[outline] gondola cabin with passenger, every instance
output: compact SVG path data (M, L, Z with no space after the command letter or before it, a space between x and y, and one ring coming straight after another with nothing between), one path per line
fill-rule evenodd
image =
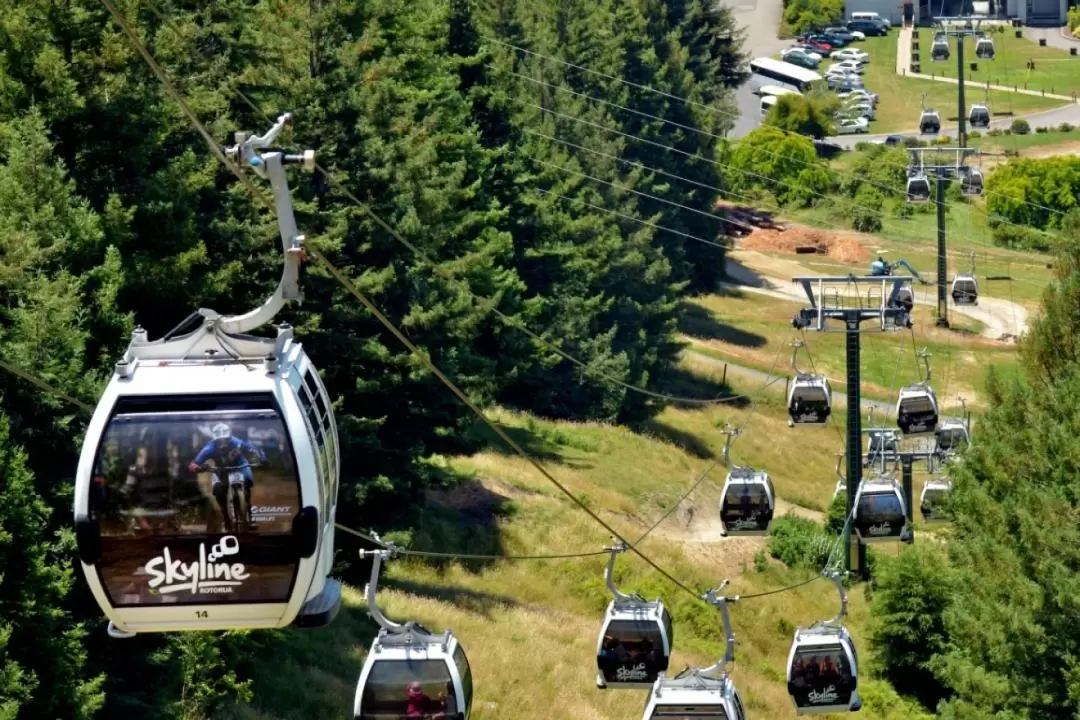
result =
M932 388L925 382L901 388L896 406L897 420L898 427L904 435L919 435L935 432L939 417L939 408L936 396Z
M826 422L831 414L832 394L831 386L828 379L821 375L806 373L799 373L791 382L788 395L789 426L805 424L822 424Z
M882 475L862 482L856 493L853 517L853 526L862 543L875 543L897 541L903 538L907 529L907 514L902 487L893 479Z
M607 608L597 643L597 687L601 689L650 689L660 675L668 669L673 646L673 625L671 615L661 600L647 601L639 596L622 593L614 583L614 564L617 556L626 550L625 544L606 549L611 553L605 573L606 585L614 596Z
M437 636L415 622L393 623L383 616L376 602L376 590L381 560L393 556L397 550L391 547L385 551L361 551L361 557L369 553L374 556L372 576L367 589L369 611L381 628L368 653L358 681L354 698L353 720L394 720L412 718L447 720L467 720L470 715L473 696L473 682L469 662L461 645L450 630Z
M771 478L767 472L746 468L735 467L727 475L722 491L721 504L721 513L722 534L729 536L759 536L767 534L774 514L776 496Z
M269 301L246 315L227 317L202 309L159 341L148 341L146 331L137 328L89 423L76 473L74 501L75 532L81 569L116 638L130 637L135 633L322 626L332 621L340 606L340 584L329 576L333 559L339 448L331 402L322 381L288 325L279 325L275 339L247 334L270 321L287 300L299 298L299 242L283 167L290 157L275 151L255 157L253 148L267 146L289 118L283 115L266 136L243 140L237 151L274 187L286 263L281 282ZM299 162L313 167L313 157L306 153Z
M839 614L833 619L819 622L808 628L796 628L787 663L787 688L798 715L827 714L861 710L862 702L858 692L858 656L854 642L842 623L847 611L847 598L840 575L835 573L830 575L840 592L841 606Z

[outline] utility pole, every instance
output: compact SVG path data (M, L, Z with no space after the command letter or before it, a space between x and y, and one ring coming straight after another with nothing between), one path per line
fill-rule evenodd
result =
M801 309L793 320L793 326L798 329L812 328L818 331L826 331L829 319L843 322L846 336L847 422L846 454L847 518L851 519L856 495L862 480L861 377L860 340L864 321L877 320L879 331L899 330L911 327L910 313L899 300L899 291L906 286L911 293L911 276L880 276L858 277L853 275L846 277L796 277L791 281L801 284L808 298L810 307ZM852 565L852 541L851 522L845 524L842 542L844 549L844 565L846 569L857 572L862 579L868 579L865 546L860 542L856 543L855 561ZM832 306L828 305L825 285L844 285L855 288L858 295L853 302L846 302L835 293ZM879 289L878 298L874 298L871 291L875 287Z
M977 150L963 147L955 148L909 148L912 158L912 166L919 168L921 173L932 172L936 183L935 199L937 222L937 304L935 326L945 328L950 327L948 316L949 283L947 258L946 213L945 190L950 179L961 176L965 161L968 155L978 152ZM955 158L953 162L925 163L926 152L933 152L939 156L950 153L954 154Z

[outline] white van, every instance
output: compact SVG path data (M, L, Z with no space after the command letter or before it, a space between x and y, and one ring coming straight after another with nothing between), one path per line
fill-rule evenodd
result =
M850 17L850 20L876 20L882 23L886 29L891 29L891 24L890 20L875 12L862 11L864 12L853 12Z
M770 109L776 104L778 97L774 95L767 95L762 97L760 104L760 110L763 117L767 115Z
M791 88L787 88L777 85L762 85L753 92L762 98L771 96L776 97L790 94L801 95L799 91Z

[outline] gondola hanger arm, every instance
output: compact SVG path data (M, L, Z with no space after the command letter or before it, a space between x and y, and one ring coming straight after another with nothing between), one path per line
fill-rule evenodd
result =
M280 116L263 136L252 136L245 132L235 133L236 145L225 149L225 155L238 163L239 168L248 167L258 176L270 182L278 225L284 253L284 268L277 288L262 305L244 314L217 318L216 325L227 334L247 333L272 321L288 301L301 302L304 298L299 286L300 267L305 257L303 246L305 238L298 232L293 208L292 199L284 166L288 164L299 165L307 171L315 170L315 152L308 149L297 155L271 150L261 154L256 151L268 148L292 119L291 114L287 113Z
M731 447L735 438L740 435L742 431L738 428L727 426L722 432L727 436L723 453L724 462L729 471L744 470L749 469L734 464L731 460Z
M374 550L358 550L361 560L370 555L373 561L370 579L366 591L370 614L380 627L390 632L397 632L405 629L405 625L390 621L380 610L377 603L377 589L382 561L392 559L398 555L399 550L392 542L385 542L385 548ZM373 535L376 541L383 545L384 542L377 535Z
M610 553L609 559L605 571L605 581L608 588L618 602L628 602L636 600L645 601L636 594L628 594L624 593L615 585L614 578L614 568L617 557L630 548L626 543L621 542L611 546L603 548Z
M740 596L723 596L718 594L729 582L725 579L716 587L707 591L701 596L704 601L716 607L720 611L725 635L725 652L721 660L711 666L698 671L697 675L709 677L724 671L728 665L735 661L734 653L735 639L728 604L738 602Z

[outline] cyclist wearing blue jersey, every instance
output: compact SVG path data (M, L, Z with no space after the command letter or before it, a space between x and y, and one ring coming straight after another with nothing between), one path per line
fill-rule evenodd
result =
M227 501L227 485L222 480L221 473L227 467L238 468L245 480L244 487L245 500L250 514L251 502L251 490L254 481L250 463L246 454L254 455L261 462L266 462L266 456L263 451L245 440L233 436L230 427L224 423L218 423L211 428L212 437L193 459L188 466L189 471L194 473L198 471L203 463L212 459L219 472L214 473L212 492L225 517L228 518Z

